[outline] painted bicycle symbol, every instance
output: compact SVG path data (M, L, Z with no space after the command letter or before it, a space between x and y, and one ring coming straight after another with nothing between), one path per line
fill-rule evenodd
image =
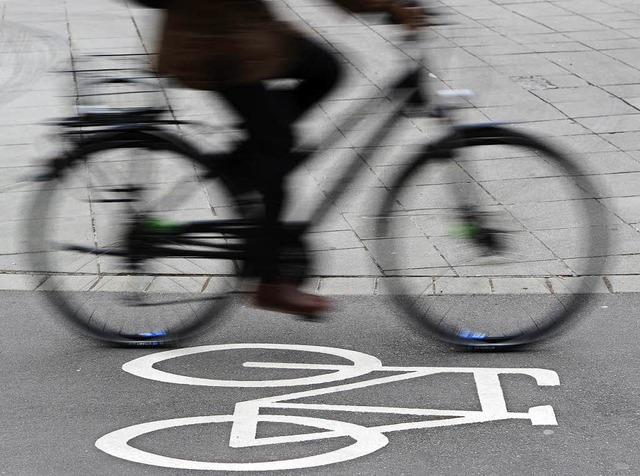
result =
M373 356L355 351L319 346L251 343L202 346L156 353L136 359L125 364L123 370L139 377L167 383L213 387L256 388L306 386L335 383L336 385L244 401L236 403L233 414L189 417L143 423L111 432L97 440L96 447L113 456L129 461L162 467L193 470L248 471L261 471L309 468L352 460L375 452L388 444L387 433L413 429L421 429L505 420L529 420L532 425L558 425L553 408L548 405L531 407L527 412L509 412L500 381L500 375L517 374L532 377L539 386L559 386L559 376L552 370L530 368L402 367L383 366L381 361ZM193 425L215 424L231 423L229 446L233 448L247 448L271 445L282 445L336 438L350 437L349 445L317 455L281 460L258 462L229 462L199 461L175 458L152 453L136 448L130 444L132 439L157 431ZM481 409L472 411L371 406L298 403L293 401L426 377L441 374L472 374ZM243 367L313 371L315 375L277 380L220 380L186 376L155 369L154 364L181 357L210 352L247 349L278 350L308 352L346 359L349 364L315 364L280 362L244 362ZM301 411L306 410L341 413L345 412L411 416L419 420L415 421L367 427L338 420L281 414L265 415L260 412L269 409ZM258 424L267 422L292 424L317 431L281 436L258 436ZM376 373L394 374L377 377Z

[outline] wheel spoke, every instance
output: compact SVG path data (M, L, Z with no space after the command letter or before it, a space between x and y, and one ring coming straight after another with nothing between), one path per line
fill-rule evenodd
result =
M393 186L380 215L378 248L371 246L383 272L393 277L395 294L410 295L411 299L397 299L412 318L422 325L424 330L446 341L474 347L499 343L504 346L525 344L550 336L571 318L584 301L583 295L590 292L591 283L579 275L598 275L599 261L588 258L606 255L606 236L604 210L594 199L587 178L564 156L548 146L528 136L495 127L470 128L440 140L436 150L451 149L451 161L433 160L423 153L404 169ZM562 283L566 276L576 276L576 292L557 295L550 282ZM416 290L416 277L429 274L435 286ZM574 266L578 261L583 269L580 274Z
M203 259L192 256L169 256L170 250L159 241L163 230L137 232L142 217L152 217L159 223L216 221L216 211L225 208L226 224L233 224L236 218L229 207L233 203L222 187L211 184L204 186L194 164L190 147L182 147L179 138L167 137L164 148L158 144L158 150L119 148L117 142L102 141L82 145L57 178L43 183L32 208L31 231L34 268L51 275L43 287L61 314L82 330L97 338L123 344L134 344L139 341L148 344L166 343L188 337L202 327L220 320L227 296L234 291L238 266L232 259ZM177 249L205 249L212 244L241 243L241 239L220 228L214 233L204 232L186 240L177 234L175 240L168 236L168 245ZM208 193L215 187L216 194Z

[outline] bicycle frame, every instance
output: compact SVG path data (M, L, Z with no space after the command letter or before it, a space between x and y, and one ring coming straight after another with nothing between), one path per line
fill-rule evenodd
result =
M414 70L410 71L389 87L388 92L384 95L385 99L391 96L400 96L392 109L384 120L371 135L372 139L365 147L365 153L361 155L362 161L354 160L350 167L343 173L342 177L327 194L335 199L340 197L346 187L358 174L366 162L373 154L373 149L383 142L388 135L393 125L398 121L409 104L424 106L425 102L419 90L421 81L422 66L418 66ZM340 137L339 130L345 130L359 123L363 118L360 112L366 110L368 106L380 98L371 98L353 112L329 135L320 142L321 146L316 146L314 150L320 150L334 144ZM317 223L323 218L330 206L330 201L326 199L311 213L309 223Z
M353 160L338 182L334 185L325 198L310 212L308 220L285 223L286 232L293 237L299 237L305 234L311 225L320 221L330 209L332 201L327 197L338 198L364 167L367 158L374 154L373 150L387 137L392 127L402 116L408 105L423 106L425 102L420 92L421 76L424 68L420 63L388 87L382 97L371 98L347 113L346 118L314 146L303 144L296 150L299 160L296 167L303 163L320 150L326 149L342 138L340 130L350 129L366 118L365 111L375 102L387 101L392 106L381 119L377 127L370 132L371 139L366 146L366 152L360 156L363 160ZM136 250L137 258L142 259L154 257L183 257L237 260L249 257L243 245L225 242L215 243L204 241L212 237L200 236L196 239L192 235L209 233L230 235L244 239L257 231L260 223L254 220L237 219L233 220L210 220L193 222L173 223L166 227L153 226L148 229L138 230ZM109 116L106 123L99 120L76 120L75 125L81 124L98 128L97 132L89 133L87 142L92 143L100 142L117 143L124 148L144 147L150 149L166 147L168 138L171 143L179 142L179 147L188 148L192 158L204 166L208 163L204 156L182 140L177 141L173 134L167 133L161 125L180 121L163 121L153 115L153 111L145 115L144 111L122 116ZM72 245L64 248L71 251L92 252L88 247ZM99 254L123 255L122 251L101 249ZM184 245L210 249L188 249ZM64 157L58 161L64 163Z

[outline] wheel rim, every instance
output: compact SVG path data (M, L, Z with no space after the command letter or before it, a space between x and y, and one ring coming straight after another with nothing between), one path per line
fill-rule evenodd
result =
M545 146L528 138L507 132L498 138L492 136L491 143L503 143L494 147L466 147L454 161L417 161L400 176L383 209L379 230L378 253L386 254L388 261L383 267L388 282L401 304L421 327L443 340L472 347L521 345L544 338L555 332L576 313L597 281L593 276L599 273L601 262L590 258L606 254L607 223L603 208L595 200L589 183L574 167ZM486 145L486 136L463 140L455 136L442 141L441 146L457 148L467 145ZM466 220L453 190L465 199L462 205L473 205L475 220ZM404 222L405 232L399 232L399 222ZM495 243L486 245L487 237Z
M214 321L221 311L225 296L236 289L237 263L233 261L187 258L144 259L135 268L130 257L116 255L119 250L127 253L127 231L134 213L143 214L165 225L181 220L212 220L218 217L232 218L231 200L214 184L205 183L187 153L178 153L169 150L151 151L145 148L114 148L107 142L85 147L83 156L64 169L58 178L43 184L32 210L32 218L29 229L32 262L37 271L52 274L40 287L70 321L95 337L119 343L145 344L154 345L184 338L209 321ZM231 237L220 235L215 238L229 244ZM93 249L91 253L81 253L81 246ZM106 252L100 255L98 250L115 250L113 255Z

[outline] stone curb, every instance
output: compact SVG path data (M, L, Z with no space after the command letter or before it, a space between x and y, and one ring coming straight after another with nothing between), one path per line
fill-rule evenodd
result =
M345 296L397 295L400 284L408 295L487 295L570 294L579 289L579 283L586 279L592 281L592 294L603 294L635 293L640 291L640 275L616 275L606 276L536 278L528 277L445 277L437 279L426 277L312 277L304 287L308 290L322 295ZM146 283L144 288L145 292L170 293L210 293L213 285L201 286L203 278L182 275L157 277L145 276L136 276L134 280ZM130 276L110 276L84 275L82 276L68 276L62 287L63 291L110 292L120 292L132 289ZM0 290L39 291L49 291L53 289L50 276L42 274L1 274L0 279ZM251 288L250 283L243 284L236 288L236 292L249 292Z

